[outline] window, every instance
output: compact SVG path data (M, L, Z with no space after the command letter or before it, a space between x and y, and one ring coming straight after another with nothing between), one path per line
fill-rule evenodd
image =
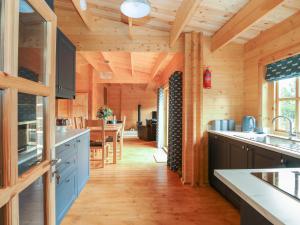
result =
M280 80L276 82L276 89L275 93L276 97L276 116L285 116L292 120L293 124L293 131L295 132L300 130L299 127L299 104L300 100L299 89L299 85L300 79L298 78L289 78L291 79ZM287 121L283 119L279 119L278 121L277 119L276 130L279 131L283 131L285 132L289 130L289 125Z

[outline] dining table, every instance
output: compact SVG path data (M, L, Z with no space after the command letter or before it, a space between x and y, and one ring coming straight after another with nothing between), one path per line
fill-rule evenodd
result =
M106 137L112 137L113 141L113 164L116 164L117 162L117 148L118 136L122 129L122 123L119 123L115 124L105 124L104 128L105 136ZM101 135L101 133L103 130L103 128L101 127L91 127L90 129L91 135L93 134L97 134ZM122 148L122 144L121 147ZM122 151L122 149L120 150Z

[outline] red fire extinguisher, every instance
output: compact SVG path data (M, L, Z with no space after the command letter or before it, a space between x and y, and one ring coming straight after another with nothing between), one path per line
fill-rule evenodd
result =
M206 89L210 89L211 87L211 77L212 75L210 70L208 66L204 71L203 78L203 87Z

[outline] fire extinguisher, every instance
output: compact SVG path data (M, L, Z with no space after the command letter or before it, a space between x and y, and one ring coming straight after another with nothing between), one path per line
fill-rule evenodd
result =
M211 77L212 75L210 70L208 66L204 71L203 76L203 87L206 89L210 89L211 87Z

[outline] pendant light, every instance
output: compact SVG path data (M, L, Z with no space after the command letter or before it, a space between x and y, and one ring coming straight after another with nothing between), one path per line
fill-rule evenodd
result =
M148 0L123 0L125 1L121 4L120 9L123 14L131 18L137 19L140 18L147 16L150 12L151 10L151 6Z

